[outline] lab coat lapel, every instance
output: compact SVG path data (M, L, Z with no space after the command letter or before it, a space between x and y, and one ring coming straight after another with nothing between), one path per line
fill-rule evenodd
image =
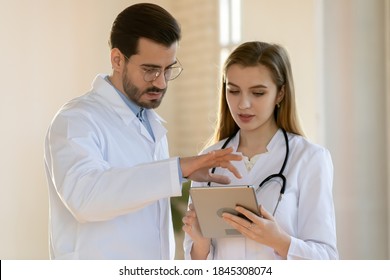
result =
M152 137L144 125L140 122L136 124L139 126L139 127L141 135L148 141L153 143L155 141L152 138Z
M164 119L163 119L153 110L147 110L146 113L148 117L150 124L152 128L155 139L155 142L158 143L162 138L166 136L167 132L167 130L163 125L162 123L166 123ZM149 135L149 139L151 139L153 141L151 136L149 134L146 129L144 129L147 134Z
M269 175L277 173L280 169L283 162L283 158L279 159L279 157L284 157L284 152L280 153L279 151L284 151L285 147L283 135L281 130L279 129L273 137L267 146L267 152L260 155L249 174L252 176L251 180L256 183L259 184Z
M141 135L150 142L154 143L153 139L145 127L139 121L134 113L128 107L123 101L114 88L104 79L104 75L100 73L95 79L92 85L97 97L102 104L106 104L115 111L126 125L128 125L133 122L139 124ZM162 122L166 122L153 110L146 110L145 114L146 113L153 131L155 138L156 143L160 141L165 136L167 132L166 128L162 124Z
M93 90L96 94L96 99L103 104L106 104L108 108L113 109L119 116L126 125L129 125L134 119L138 120L135 114L131 111L118 94L113 86L108 83L104 78L105 77L102 73L95 78L92 84Z

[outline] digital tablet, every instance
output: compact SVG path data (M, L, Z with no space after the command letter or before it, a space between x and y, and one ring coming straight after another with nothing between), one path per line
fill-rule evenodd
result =
M223 237L231 237L242 236L241 233L227 223L222 218L222 212L228 212L232 214L242 216L234 208L239 205L260 216L254 187L247 185L240 185L238 186L221 186L199 187L194 187L190 189L191 199L197 215L201 231L204 237L212 238Z

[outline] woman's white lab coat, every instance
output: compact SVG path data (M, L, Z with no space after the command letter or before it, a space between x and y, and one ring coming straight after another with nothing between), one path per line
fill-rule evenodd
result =
M64 105L54 118L48 131L45 143L45 164L49 187L50 205L50 254L52 259L173 259L175 248L169 197L181 195L181 186L178 171L178 158L169 158L166 130L162 125L159 116L152 110L146 110L155 136L155 143L148 132L110 84L105 81L102 74L94 79L92 91L71 101Z
M292 237L287 259L338 259L338 254L336 244L336 236L334 206L332 194L333 174L333 167L331 157L327 149L314 144L310 143L303 137L288 133L290 152L284 175L287 179L285 193L274 216L279 225ZM280 171L285 155L286 147L282 130L278 131L267 146L267 152L260 155L252 169L248 172L243 161L237 162L232 162L238 169L242 175L242 180L230 175L222 168L216 168L216 174L224 174L230 177L232 186L241 184L258 186L266 177ZM273 249L243 237L213 239L208 259L280 259ZM272 213L275 207L281 187L279 183L273 182L264 186L257 194L257 200L268 212ZM185 258L190 259L190 252L192 245L192 241L186 233L184 244ZM236 152L239 141L239 132L227 146L232 146ZM205 151L216 149L221 147L225 141L221 141ZM205 184L193 182L192 188Z

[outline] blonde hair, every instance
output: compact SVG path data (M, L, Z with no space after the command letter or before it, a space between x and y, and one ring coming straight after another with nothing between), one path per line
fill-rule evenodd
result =
M207 145L208 146L233 135L240 129L235 122L229 110L226 98L226 74L229 67L234 64L238 64L245 67L250 67L260 65L267 67L271 73L271 76L279 92L284 86L284 99L279 103L280 107L275 105L274 115L277 126L284 129L288 132L304 136L304 134L301 128L297 114L295 100L295 95L293 79L290 62L287 51L281 46L276 44L271 44L263 42L254 41L252 42L246 42L240 45L229 55L224 64L221 83L219 107L217 117L216 128L212 137Z

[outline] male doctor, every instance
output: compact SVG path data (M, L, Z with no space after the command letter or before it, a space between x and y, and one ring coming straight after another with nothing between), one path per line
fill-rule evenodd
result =
M226 168L238 177L241 176L229 161L242 160L240 156L231 154L232 150L218 150L203 156L169 158L166 131L160 118L153 109L159 106L166 92L168 82L178 77L182 69L176 53L181 31L177 22L165 9L153 4L137 4L127 8L119 14L113 24L110 36L112 75L97 75L89 92L65 104L55 116L48 130L45 145L45 166L49 186L50 208L50 258L58 259L173 259L175 249L169 197L181 195L181 181L183 177L196 181L212 181L220 183L230 183L227 177L209 174L209 168L216 166Z

